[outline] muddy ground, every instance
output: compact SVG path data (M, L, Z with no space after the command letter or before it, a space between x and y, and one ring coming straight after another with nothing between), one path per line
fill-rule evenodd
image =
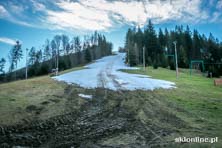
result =
M126 147L165 147L163 146L171 147L174 143L174 139L170 139L171 135L178 132L178 129L186 127L184 122L170 111L172 106L163 99L161 99L151 91L137 91L133 92L129 91L119 91L115 92L105 89L100 88L92 90L93 89L84 90L85 93L94 95L93 96L92 100L86 100L84 104L80 106L80 109L73 108L77 94L83 91L82 88L75 86L67 86L62 97L66 99L66 108L67 112L66 114L53 117L46 120L40 120L37 118L40 113L41 115L41 108L33 106L28 106L27 111L36 111L36 116L36 120L29 121L11 126L0 126L0 147L2 148L23 146L24 147L45 147L62 148L79 147L88 148L111 147L121 148ZM46 107L49 102L41 102Z

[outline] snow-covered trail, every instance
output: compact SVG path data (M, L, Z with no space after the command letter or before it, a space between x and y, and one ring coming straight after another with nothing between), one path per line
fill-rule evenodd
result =
M118 71L120 69L132 69L124 64L125 53L118 53L117 55L109 56L103 58L98 60L94 63L87 65L87 69L79 70L80 71L75 71L58 76L54 77L53 78L59 81L64 81L70 84L77 84L85 88L94 88L101 87L113 90L134 90L138 89L147 90L152 90L156 88L163 88L167 89L171 88L175 88L175 83L163 80L153 79L148 76L136 74L131 74Z

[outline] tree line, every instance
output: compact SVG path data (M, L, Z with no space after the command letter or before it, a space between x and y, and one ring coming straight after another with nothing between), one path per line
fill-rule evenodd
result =
M160 27L158 34L150 20L148 24L142 31L138 26L138 28L128 29L125 40L125 45L124 49L127 53L126 58L126 62L131 66L139 65L143 63L143 47L145 51L145 61L146 65L152 66L157 69L159 66L164 67L170 67L170 69L175 69L174 54L174 49L175 47L173 43L175 40L177 43L176 45L178 57L178 66L182 68L189 68L190 64L192 60L203 60L205 64L206 71L213 73L213 76L218 76L222 75L222 43L210 33L208 39L203 33L202 35L196 30L191 31L189 26L183 27L185 26L175 26L175 29L169 31L166 27L163 31ZM202 69L198 62L195 66L200 66L201 71Z
M24 79L26 72L26 68L17 69L18 62L25 57L27 62L28 72L28 76L31 77L48 74L52 72L52 69L56 69L58 66L58 70L60 71L88 63L99 58L112 54L112 50L113 46L112 43L107 41L105 36L96 32L94 32L91 36L86 36L82 39L78 36L76 36L71 39L66 35L55 35L52 40L46 39L45 43L39 50L34 47L28 48L26 50L27 53L23 53L22 46L18 40L15 45L10 49L8 61L10 64L9 72L8 70L7 74L4 70L6 61L3 57L0 61L0 81L10 81L18 79Z

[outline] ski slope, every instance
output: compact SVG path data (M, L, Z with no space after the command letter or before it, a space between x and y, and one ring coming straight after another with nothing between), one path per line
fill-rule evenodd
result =
M69 84L76 84L82 87L87 88L95 88L100 87L110 89L115 91L118 90L138 90L136 89L145 90L153 90L157 88L162 88L166 89L175 88L175 83L163 80L153 79L151 77L144 75L135 74L131 74L119 71L121 69L134 69L124 64L125 53L119 53L116 55L108 56L95 61L95 63L90 64L86 66L85 65L86 69L70 72L59 76L53 77L55 80L67 82Z

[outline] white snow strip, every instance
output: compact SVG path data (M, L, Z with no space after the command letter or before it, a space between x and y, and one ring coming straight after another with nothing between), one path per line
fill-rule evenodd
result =
M78 96L84 98L88 99L92 99L92 95L79 94L78 95Z
M129 67L124 63L125 57L125 53L118 53L117 55L109 56L100 59L95 61L95 63L90 64L86 66L88 68L82 70L70 72L59 76L53 77L55 79L59 81L64 81L68 83L69 84L73 84L73 83L85 88L93 88L102 87L113 90L138 90L136 89L145 90L153 90L157 88L162 88L166 89L175 88L175 83L163 80L153 79L149 76L137 74L131 74L119 71L121 69L134 69L136 68Z

